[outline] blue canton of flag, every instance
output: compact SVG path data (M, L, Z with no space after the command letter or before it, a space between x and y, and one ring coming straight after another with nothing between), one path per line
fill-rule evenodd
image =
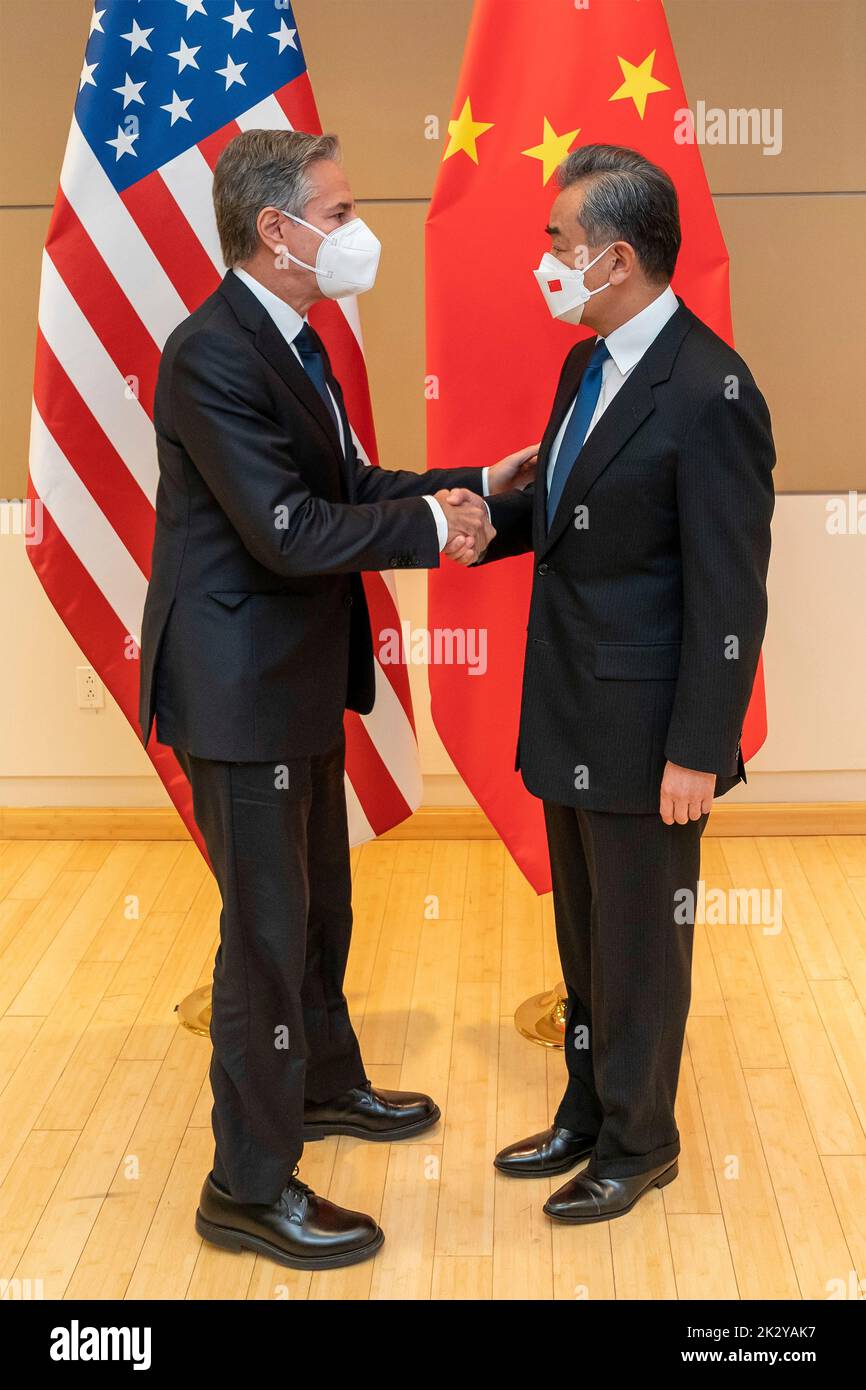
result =
M218 130L305 71L305 64L289 0L141 0L96 0L74 113L87 141L116 190L120 192Z

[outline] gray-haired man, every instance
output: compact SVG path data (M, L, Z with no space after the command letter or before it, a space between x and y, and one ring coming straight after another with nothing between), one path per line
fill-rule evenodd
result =
M585 1224L623 1215L646 1193L677 1178L680 1143L674 1108L687 1013L701 836L714 799L744 775L740 739L765 627L775 457L768 410L745 362L678 299L670 284L681 240L676 192L668 174L631 149L590 144L573 152L562 164L548 231L552 247L534 273L554 318L590 326L597 336L576 344L566 357L539 454L537 484L490 503L497 534L484 560L535 552L517 761L528 789L544 801L558 941L568 993L565 1091L551 1127L499 1152L495 1166L511 1176L546 1178L589 1158L587 1166L549 1198L543 1209L556 1220ZM462 560L462 541L448 546Z
M493 536L482 494L510 487L528 451L490 467L417 473L368 467L358 458L340 391L321 340L305 319L311 304L371 288L380 246L357 213L333 137L255 129L237 136L222 153L215 173L214 202L227 273L219 289L170 336L162 357L155 406L160 472L152 571L142 632L141 730L173 748L191 783L195 810L224 903L213 984L212 1059L214 1166L204 1184L195 1224L205 1238L228 1249L254 1249L295 1268L318 1269L354 1263L374 1253L384 1238L375 1220L320 1199L295 1176L304 1141L341 1133L378 1141L401 1139L435 1123L440 1112L429 1096L376 1090L368 1081L342 989L352 921L344 767L343 712L371 710L375 691L373 642L360 571L436 566L445 543L459 535L474 554ZM456 507L446 492L457 485L472 492Z

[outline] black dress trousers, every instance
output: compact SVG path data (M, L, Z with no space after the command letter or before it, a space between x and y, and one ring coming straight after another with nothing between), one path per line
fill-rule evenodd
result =
M302 1153L303 1100L325 1101L367 1080L343 990L352 923L350 863L344 780L345 741L343 736L326 755L264 763L210 761L174 750L192 785L194 809L221 892L220 942L214 966L210 1073L215 1144L214 1178L241 1202L270 1203L278 1199Z
M630 1177L676 1157L681 1149L674 1108L690 996L694 917L700 862L700 841L707 819L667 827L659 815L598 812L544 802L551 862L557 939L568 996L565 1047L568 1084L553 1123L596 1139L589 1170L600 1177Z

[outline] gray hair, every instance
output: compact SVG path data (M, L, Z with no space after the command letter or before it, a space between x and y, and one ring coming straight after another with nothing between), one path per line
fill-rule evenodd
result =
M315 161L339 159L339 141L335 135L316 135L294 130L250 129L236 136L225 147L216 164L213 187L213 201L223 258L228 268L248 260L256 251L259 241L256 223L259 212L265 207L273 206L301 216L313 193L309 170Z
M631 245L645 274L653 281L671 280L681 242L678 202L676 189L669 175L638 152L624 147L597 144L582 147L569 154L557 168L557 180L561 189L586 180L586 192L578 217L591 247L621 239Z

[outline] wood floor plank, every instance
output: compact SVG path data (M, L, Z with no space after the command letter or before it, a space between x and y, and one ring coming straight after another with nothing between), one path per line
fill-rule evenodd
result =
M845 1086L858 1116L862 1132L866 1130L866 1011L857 997L849 981L817 981L812 984L811 989ZM866 1153L859 1136L855 1135L849 1148L830 1149L818 1143L819 1151L825 1154L834 1153Z
M851 835L849 836L828 836L827 841L843 873L848 877L866 877L866 835Z
M845 971L856 989L861 1002L866 1006L866 909L859 904L846 879L825 837L805 837L794 842L796 854L814 892L821 904L821 910L844 965Z
M386 1234L385 1245L373 1264L370 1297L375 1300L428 1300L432 1286L442 1147L429 1141L425 1144L401 1144L393 1146L388 1163L381 1213L381 1225Z
M431 842L431 852L427 890L427 898L436 900L429 903L436 911L424 920L460 920L464 909L470 845L465 841L442 840Z
M503 1012L512 1015L517 1006L527 997L540 991L543 985L544 973L544 933L542 900L527 882L511 859L507 857L504 864L501 991L503 1003Z
M609 1225L616 1300L664 1300L677 1298L677 1291L672 1254L662 1190L654 1190L639 1201L627 1219L614 1220Z
M35 856L25 857L26 866L14 879L3 888L3 896L12 899L41 899L77 851L77 842L68 840L56 840L38 844ZM10 867L7 859L6 864L7 875Z
M362 846L356 879L353 883L353 939L346 973L345 990L357 1031L363 1017L363 1012L372 979L385 911L399 846L395 842L375 841Z
M116 847L116 843L109 840L76 841L76 847L73 854L66 862L66 868L95 871L100 869Z
M150 913L156 911L156 904L181 858L183 845L169 841L149 843L121 887L105 918L86 951L86 959L122 961L147 922Z
M774 1191L803 1299L825 1299L832 1281L846 1276L852 1261L792 1074L787 1069L748 1069L746 1080L764 1150L771 1173Z
M0 1092L1 1094L45 1020L37 1017L16 1017L6 1016L0 1019Z
M669 1210L667 1221L674 1275L678 1299L684 1300L731 1300L739 1297L724 1221L721 1216L693 1214L672 1214ZM669 1191L676 1187L676 1183L665 1189L665 1201Z
M58 1299L64 1296L75 1268L118 1167L126 1152L129 1138L156 1077L157 1064L150 1062L117 1062L79 1137L15 1271L18 1278L38 1276L44 1278L45 1298Z
M706 1215L720 1213L721 1209L701 1106L687 1039L684 1046L676 1103L676 1119L680 1137L681 1148L678 1179L663 1190L667 1215Z
M859 1156L846 1157L836 1156L824 1158L822 1162L827 1181L853 1263L843 1283L828 1291L828 1296L837 1299L863 1299L866 1294L866 1158Z
M551 1221L552 1233L554 1299L558 1301L601 1301L614 1299L616 1294L611 1243L611 1226L607 1223L583 1226L569 1226ZM552 1192L564 1179L550 1179L547 1185Z
M180 1001L195 987L206 961L210 958L214 927L219 917L219 896L214 880L208 876L202 883L190 909L185 915L180 929L157 973L121 1054L124 1059L163 1059L166 1055L177 1026L176 1009Z
M0 1188L0 1277L9 1278L18 1265L80 1136L78 1130L31 1130L27 1137ZM40 1297L47 1297L42 1276L38 1274Z
M11 888L18 882L25 871L35 860L43 846L43 842L22 840L8 842L0 863L0 902L4 901Z
M211 876L211 871L195 843L188 843L183 845L169 877L160 891L153 905L153 911L157 913L189 912L205 880Z
M147 916L147 929L137 934L128 952L120 963L107 962L111 967L110 984L106 992L107 997L140 997L143 1003L163 967L174 944L182 932L186 913L182 911L168 912L154 911Z
M409 1020L407 1006L416 972L433 845L430 841L399 842L383 916L374 968L360 1022L357 1009L353 1008L359 1040L366 1063L400 1063L403 1057Z
M43 1022L0 1096L0 1183L4 1179L32 1129L45 1103L103 997L113 967L105 963L84 962L75 970L61 1001Z
M116 843L99 868L89 870L90 880L19 992L8 1008L10 1013L46 1015L60 997L74 969L81 960L88 957L88 949L132 873L146 852L145 843L130 841Z
M129 1137L123 1162L118 1167L76 1265L66 1295L71 1298L123 1300L154 1219L174 1161L180 1149L196 1098L209 1063L209 1052L202 1039L179 1027Z
M19 993L26 985L92 880L92 871L70 871L60 870L27 916L26 929L16 933L0 960L0 1014L11 1010ZM28 1009L16 1007L14 1011L26 1015Z
M783 915L771 925L757 922L748 928L753 949L786 1054L820 1153L866 1153L866 1137L799 958ZM769 894L773 886L755 843L745 838L738 841L723 841L734 884Z
M463 927L459 979L461 984L500 984L501 973L504 873L504 849L499 841L475 841L470 844L463 911Z
M39 899L7 899L0 903L0 970L2 970L2 958L10 947L16 935L24 929L28 920L39 905Z
M805 973L808 979L838 979L846 974L844 963L831 934L819 902L805 873L795 850L795 842L785 837L758 837L755 842L773 885L782 891L784 921L790 932Z
M547 1183L512 1179L497 1172L494 1179L495 1187L493 1298L497 1300L550 1300L553 1294L552 1222L541 1211L549 1190ZM499 1086L495 1150L546 1128L548 1124L545 1077L545 1056L542 1048L529 1046L516 1030L510 1018L500 1020L499 1065ZM495 1151L489 1151L486 1157L491 1165Z
M727 1017L734 1035L743 1065L786 1066L787 1058L769 998L756 962L748 927L738 923L715 925L708 923L707 934L725 1003Z
M449 1124L445 1131L436 1254L486 1256L493 1254L494 1170L490 1161L496 1140L498 1051L499 1043L499 990L496 984L460 984L456 993L451 1073L449 1084Z
M126 1298L132 1300L178 1300L186 1297L204 1243L195 1230L194 1217L204 1179L212 1167L213 1139L209 1129L188 1128L176 1154L126 1291ZM237 1259L252 1270L252 1256L239 1255Z
M457 921L425 921L421 931L398 1088L431 1095L439 1106L446 1124L448 1111L448 1089L451 1066L453 1023L460 952L461 922ZM428 1138L423 1134L418 1136L418 1142L426 1143Z
M102 999L81 1036L36 1121L36 1129L82 1129L119 1056L143 1001L140 996L116 996Z
M700 1018L688 1022L688 1042L733 1263L741 1299L799 1298L800 1294L777 1203L730 1025L724 1019Z
M863 1298L866 1284L866 836L704 838L701 873L706 890L781 893L781 931L759 921L696 924L691 1008L677 1098L681 1176L618 1221L579 1228L552 1222L542 1211L545 1198L567 1178L517 1182L494 1172L496 1149L550 1124L566 1083L562 1051L530 1044L513 1027L515 1006L561 979L551 896L536 897L496 840L378 841L352 851L354 929L346 991L373 1085L430 1092L444 1111L438 1126L398 1146L332 1139L305 1146L299 1175L320 1194L381 1219L387 1240L374 1261L327 1274L292 1271L253 1254L233 1255L202 1243L193 1226L199 1192L213 1160L208 1040L179 1027L174 1007L187 991L211 980L220 902L210 870L193 842L0 841L0 1103L0 1278L41 1279L44 1297L289 1301L549 1301Z

